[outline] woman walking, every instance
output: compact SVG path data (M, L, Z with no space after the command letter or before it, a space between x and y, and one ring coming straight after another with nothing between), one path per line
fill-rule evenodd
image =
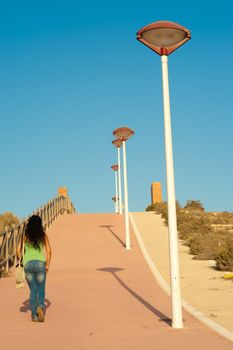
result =
M49 269L51 258L51 249L48 237L43 228L41 219L38 215L34 215L30 217L25 229L24 242L24 249L23 262L25 273L26 280L30 289L30 301L31 317L32 321L37 322L44 322L44 306L46 277L46 273L50 270ZM20 259L20 245L17 250L17 255Z

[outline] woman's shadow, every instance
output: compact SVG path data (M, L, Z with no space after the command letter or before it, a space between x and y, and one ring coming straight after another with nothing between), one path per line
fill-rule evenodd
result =
M25 300L22 304L22 305L19 310L20 312L27 313L29 310L30 312L30 302L28 298L27 300ZM47 299L45 299L44 315L45 314L46 314L47 309L51 306L51 302Z

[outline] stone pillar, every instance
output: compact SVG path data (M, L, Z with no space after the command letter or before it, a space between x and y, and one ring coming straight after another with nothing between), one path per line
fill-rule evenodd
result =
M161 203L162 201L162 186L160 182L153 182L151 186L151 204L157 203Z

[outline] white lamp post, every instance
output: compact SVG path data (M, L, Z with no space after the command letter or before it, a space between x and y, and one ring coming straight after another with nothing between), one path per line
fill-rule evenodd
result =
M121 169L120 152L120 148L122 144L122 141L118 139L114 140L113 139L112 143L116 148L117 146L118 160L118 193L119 191L118 202L119 214L122 215L122 195L121 178Z
M115 213L116 211L116 203L117 199L114 195L114 197L112 197L112 200L115 204Z
M119 213L119 203L118 188L118 179L117 175L118 171L118 165L116 164L112 165L111 167L115 174L115 189L116 195L115 199L116 197L115 206L115 212L118 213Z
M117 137L120 141L122 141L123 152L124 178L124 197L125 217L125 224L126 244L126 249L129 250L130 248L130 236L129 227L128 206L128 192L127 175L126 154L126 148L125 143L130 137L134 135L134 131L131 129L127 127L122 127L113 131L113 135Z
M172 139L171 121L170 112L169 86L168 75L168 56L180 46L190 39L191 35L189 30L175 23L166 21L158 21L143 28L137 32L137 39L151 49L161 56L162 68L163 95L164 109L164 122L165 142L166 164L167 193L168 211L169 244L170 258L170 274L171 286L172 308L172 328L183 328L181 299L178 250L177 233L176 203L175 194L174 169L173 162Z

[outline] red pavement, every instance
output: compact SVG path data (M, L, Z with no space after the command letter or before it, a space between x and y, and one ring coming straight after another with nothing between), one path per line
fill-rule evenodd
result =
M1 301L0 324L0 349L15 350L60 349L97 350L150 350L154 349L165 350L197 350L233 350L233 343L224 339L201 324L184 311L184 329L180 330L172 329L170 325L170 299L159 287L156 283L142 256L134 236L131 231L132 249L128 252L124 247L124 222L121 216L113 214L80 214L61 216L48 232L52 247L53 254L51 268L47 278L47 285L46 302L47 306L45 323L34 323L30 321L30 312L28 308L28 286L20 290L15 289L14 277L0 279Z

